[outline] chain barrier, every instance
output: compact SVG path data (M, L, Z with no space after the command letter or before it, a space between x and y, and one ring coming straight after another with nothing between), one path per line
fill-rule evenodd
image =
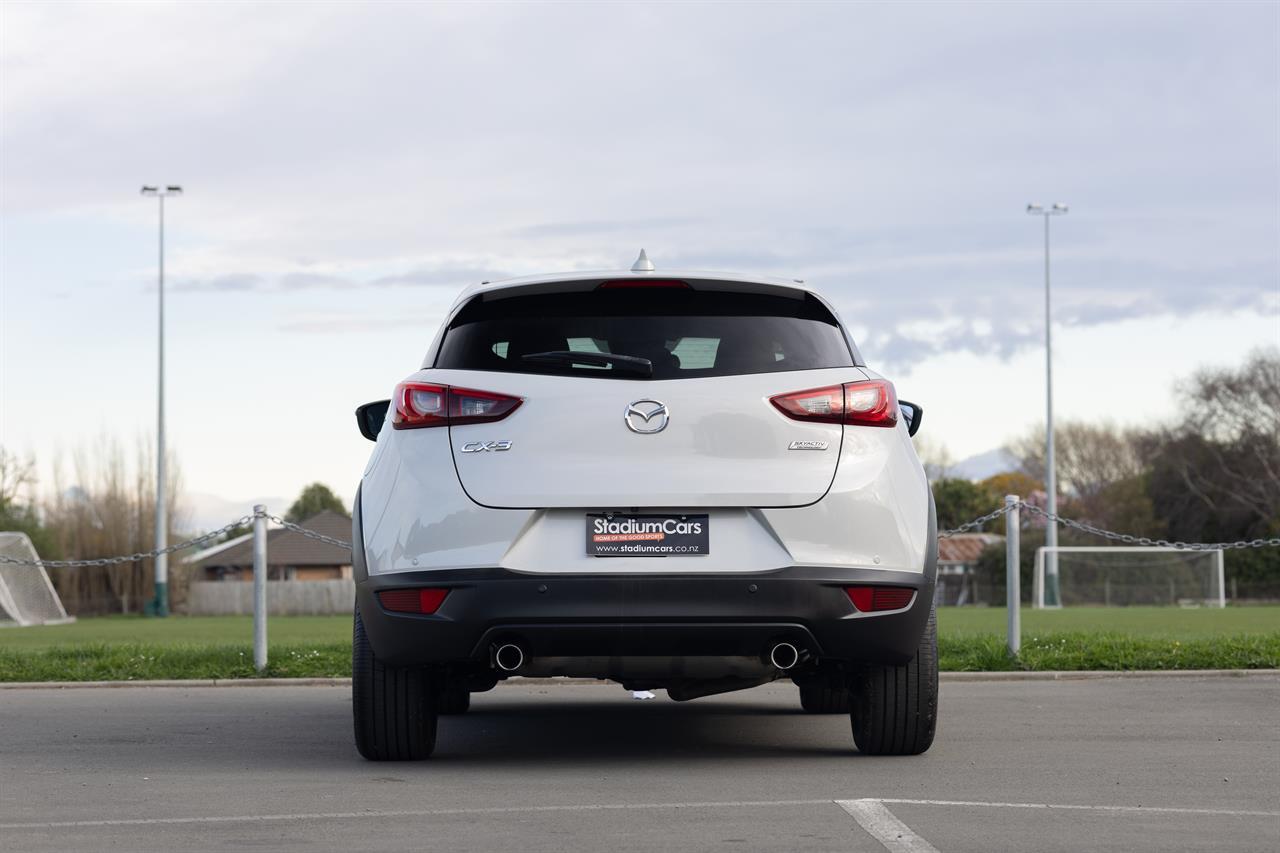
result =
M981 526L1017 508L1025 510L1030 514L1040 516L1048 522L1053 521L1080 532L1110 540L1132 545L1162 547L1198 551L1233 550L1269 547L1280 547L1280 537L1265 539L1241 540L1233 542L1203 543L1191 543L1123 534L1050 512L1024 500L1002 506L992 512L957 527L939 532L940 537L947 538Z
M1051 513L1039 507L1023 501L1019 503L1030 513L1043 517L1048 521L1056 521L1071 529L1110 540L1134 545L1164 547L1185 550L1234 550L1267 547L1280 547L1280 537L1265 539L1241 540L1233 542L1203 543L1191 543L1123 534Z
M285 520L276 516L268 515L267 518L284 528L296 532L305 537L348 550L352 548L351 543L316 532Z
M1019 506L1023 506L1024 502L1020 502L1004 505L989 513L957 527L939 532L939 537L946 538L977 528L1010 512Z
M199 546L209 542L244 525L252 524L254 516L248 515L235 520L218 529L194 538L162 548L128 555L105 558L77 560L27 560L0 555L0 563L33 566L43 566L49 568L65 568L91 566L108 566L134 562Z
M955 528L939 531L939 537L947 538L980 528L1017 508L1083 533L1126 544L1198 551L1233 550L1280 546L1280 537L1215 543L1191 543L1123 534L1052 513L1026 501L1018 501L1001 507ZM209 533L159 549L116 557L78 560L28 560L0 555L0 564L7 564L61 568L88 566L110 566L139 561L204 545L238 528L251 524L255 520L255 515L245 515ZM352 546L349 542L314 531L274 515L265 515L267 519L283 528L320 542L350 551Z

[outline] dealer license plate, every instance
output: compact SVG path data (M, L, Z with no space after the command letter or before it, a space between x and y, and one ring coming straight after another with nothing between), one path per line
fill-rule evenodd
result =
M709 516L705 514L695 515L638 515L617 513L613 514L587 514L586 519L586 553L591 556L608 557L648 556L655 557L705 555L709 554Z

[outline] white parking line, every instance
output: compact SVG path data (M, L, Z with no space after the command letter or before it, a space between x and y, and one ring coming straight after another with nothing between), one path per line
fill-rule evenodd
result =
M809 800L738 801L620 804L587 804L532 806L451 808L414 810L371 810L355 812L309 813L163 818L115 819L14 823L0 824L0 830L146 826L311 820L333 820L365 818L427 817L438 816L536 813L718 808L786 807L831 804L831 799Z
M860 826L888 850L892 853L940 853L937 849L915 833L904 823L891 813L882 800L872 799L835 801L855 819Z
M272 822L281 821L514 814L537 813L730 808L787 807L838 804L857 819L860 813L867 815L878 814L877 810L865 804L891 804L1115 812L1260 817L1280 817L1280 811L1195 809L1129 806L1069 805L1052 804L880 798L851 800L813 799L781 800L548 805L544 806L469 807L410 810L369 810L352 812L302 813L155 818L79 820L0 823L0 830L150 826ZM881 805L883 814L925 846L896 848L906 851L934 851Z
M1101 812L1176 814L1216 816L1272 817L1280 817L1280 811L1256 810L1209 809L1164 807L1027 803L913 799L891 798L879 798L877 802L894 804L945 806L999 808L1055 810L1097 811Z

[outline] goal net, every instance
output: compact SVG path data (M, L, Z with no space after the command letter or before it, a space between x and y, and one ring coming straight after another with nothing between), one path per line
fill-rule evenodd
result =
M1225 607L1224 560L1222 550L1198 550L1137 546L1044 546L1037 550L1033 582L1033 600L1036 607L1085 606L1208 606Z
M0 562L0 626L9 625L23 626L75 621L68 616L43 565L32 566ZM0 555L26 560L40 560L27 534L14 532L0 532Z

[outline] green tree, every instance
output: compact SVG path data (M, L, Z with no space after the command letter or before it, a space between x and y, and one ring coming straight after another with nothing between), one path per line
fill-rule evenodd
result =
M321 483L317 482L308 485L290 507L285 517L288 522L299 523L325 510L331 510L349 517L350 514L341 499L328 487Z
M1014 494L1026 500L1033 492L1045 490L1042 481L1017 470L993 475L979 482L980 486L999 496Z
M993 510L1003 501L1003 495L996 495L987 488L970 480L958 478L944 478L934 482L932 486L937 512L937 522L939 530L951 529Z

